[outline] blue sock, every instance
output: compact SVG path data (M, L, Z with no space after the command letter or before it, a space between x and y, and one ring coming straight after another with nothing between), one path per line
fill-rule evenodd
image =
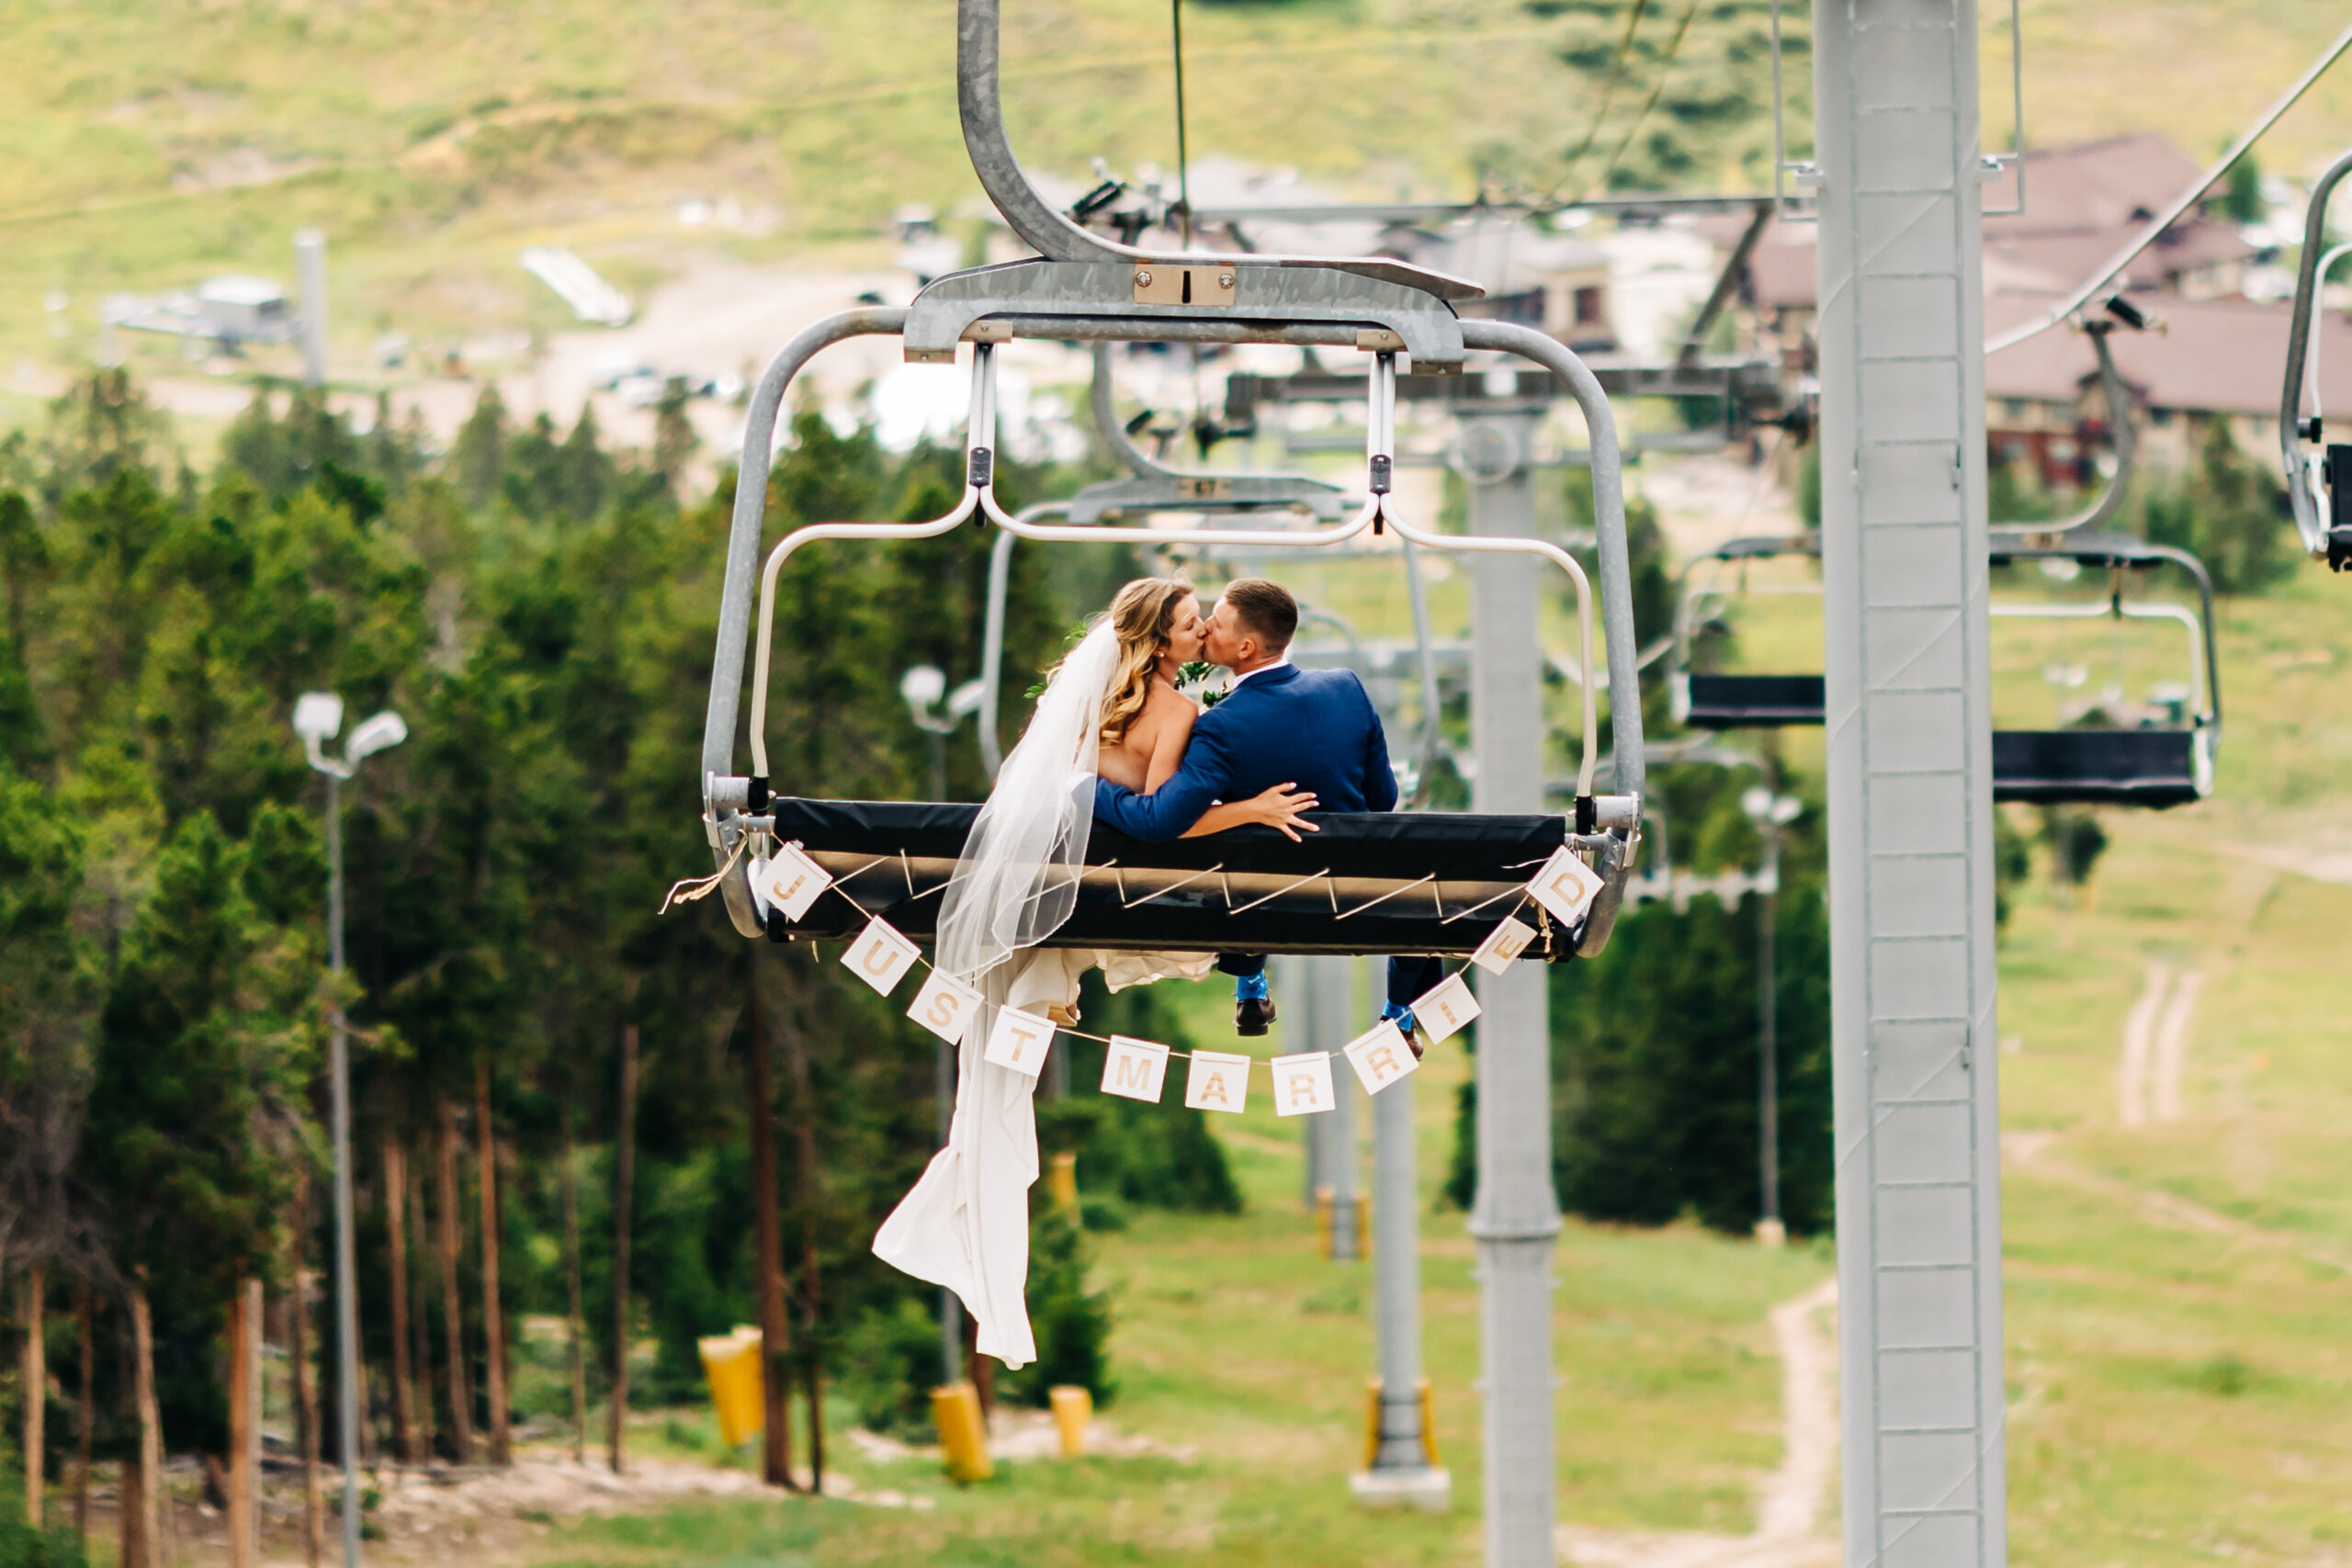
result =
M1236 976L1235 998L1238 1001L1268 999L1270 995L1268 981L1263 971L1254 975Z
M1417 1025L1413 1013L1409 1009L1391 1000L1385 1003L1381 1016L1385 1020L1394 1021L1400 1032L1409 1036L1415 1030Z

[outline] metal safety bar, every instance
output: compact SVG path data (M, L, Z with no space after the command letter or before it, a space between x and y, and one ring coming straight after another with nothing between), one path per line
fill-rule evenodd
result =
M831 523L805 526L786 536L768 555L760 584L760 608L749 736L753 760L753 778L764 781L770 774L764 737L775 587L784 563L804 545L826 539L853 538L903 540L937 536L964 523L992 491L995 430L995 392L990 344L977 346L966 435L967 466L966 483L959 502L945 515L929 522L904 524Z
M2218 742L2223 713L2213 616L2213 591L2209 572L2196 557L2177 547L2108 536L2109 548L2093 542L2061 543L2041 547L1996 546L1996 560L2066 559L2108 565L2111 572L2109 594L2098 601L2041 604L1992 603L1989 612L1996 616L2025 618L2119 618L2177 620L2188 628L2190 639L2190 686L2204 693L2202 704L2192 716L2193 728L2210 731ZM2148 570L2160 563L2174 565L2188 572L2197 585L2200 602L2196 612L2176 603L2129 600L2123 597L2121 574L2127 570Z
M1329 529L1285 530L1154 528L1058 525L1028 522L1004 512L984 490L978 505L989 517L1017 536L1043 541L1086 542L1143 538L1158 543L1300 546L1329 546L1341 543L1385 524L1410 543L1430 549L1532 554L1551 559L1568 573L1577 593L1583 668L1594 669L1594 615L1589 585L1582 567L1568 552L1545 541L1477 538L1426 533L1413 527L1396 513L1389 486L1395 446L1396 360L1394 352L1376 353L1371 371L1366 426L1366 459L1372 492L1353 521ZM1598 713L1596 683L1589 680L1582 684L1582 761L1578 774L1578 797L1589 797L1598 754Z

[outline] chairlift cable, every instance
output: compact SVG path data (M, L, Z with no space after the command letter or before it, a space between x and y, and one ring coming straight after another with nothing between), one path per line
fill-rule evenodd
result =
M2178 197L2153 218L2103 268L2044 312L1986 341L1985 353L1996 353L2023 343L2064 321L2104 289L2199 199L2203 197L2352 44L2352 27L2347 27L2286 91Z
M1171 0L1171 26L1179 186L1180 230L1182 248L1189 250L1192 245L1192 209L1189 197L1189 168L1182 22L1182 0Z
M1597 181L1588 186L1584 194L1589 197L1597 188L1605 188L1608 179L1661 96L1671 77L1677 55L1698 6L1698 0L1690 0L1671 40L1650 94L1609 159Z
M1566 167L1538 205L1549 205L1556 198L1593 145L1611 107L1616 88L1622 77L1639 23L1645 10L1647 0L1635 0L1630 9L1626 24L1603 84L1601 98L1581 142L1566 161Z

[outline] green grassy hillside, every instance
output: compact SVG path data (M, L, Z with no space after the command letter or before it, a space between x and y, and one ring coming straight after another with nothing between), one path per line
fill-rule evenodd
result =
M879 0L852 7L695 0L657 6L468 6L447 0L78 5L0 5L0 41L15 88L0 105L0 350L41 366L85 357L105 292L175 286L224 268L287 275L290 232L316 223L335 239L337 332L358 344L392 326L418 336L548 323L512 262L517 245L552 237L572 242L625 284L651 282L699 249L765 259L874 237L899 202L955 208L976 197L953 118L953 6L943 0ZM1696 6L1679 41L1681 6L1647 6L1620 89L1605 91L1623 6L1598 0L1464 5L1428 0L1195 1L1187 22L1193 149L1288 165L1357 197L1466 197L1484 169L1537 190L1641 181L1663 168L1688 187L1754 187L1770 173L1763 0ZM2267 100L2341 22L2320 0L2163 0L2130 7L2042 0L2026 6L2028 121L2038 141L2160 126L2203 154ZM1140 0L1013 0L1006 21L1006 101L1016 144L1035 165L1080 178L1098 153L1123 169L1175 161L1167 9ZM2352 76L2327 83L2282 130L2271 166L2299 168L2332 151L2352 127ZM2006 17L1986 17L1987 125L2007 125ZM736 230L681 230L673 210L685 197L734 197L747 217ZM1680 143L1660 153L1651 134L1679 112ZM1800 117L1808 96L1801 56L1788 89Z

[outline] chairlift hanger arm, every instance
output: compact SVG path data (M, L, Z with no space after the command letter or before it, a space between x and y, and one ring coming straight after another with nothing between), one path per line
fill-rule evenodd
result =
M1257 254L1159 254L1110 242L1080 227L1037 192L1013 155L1004 124L999 87L1001 0L958 0L958 108L964 135L975 172L987 194L1016 234L1049 261L1069 262L1212 266L1224 263L1269 270L1305 265L1331 268L1408 286L1446 299L1479 298L1485 291L1478 285L1387 258L1295 258Z
M2346 152L2330 164L2312 188L2290 321L2279 422L2281 457L2295 525L2307 553L2339 562L2351 541L2340 536L2312 490L2302 451L2303 440L2320 441L2324 435L2315 420L2307 434L2301 408L2311 335L2320 305L2319 262L2327 246L2327 210L2334 189L2352 169L2352 152Z
M2094 321L2084 324L2095 351L2116 464L2098 494L2086 505L2068 517L2044 521L1992 522L1988 526L1995 534L2060 535L2094 530L2110 519L2121 506L2132 479L2136 458L2136 425L2129 390L2113 358L2109 341L2115 322Z
M1114 457L1137 477L1174 479L1184 476L1142 450L1115 414L1113 400L1113 363L1111 344L1100 340L1093 345L1091 405L1097 430Z

